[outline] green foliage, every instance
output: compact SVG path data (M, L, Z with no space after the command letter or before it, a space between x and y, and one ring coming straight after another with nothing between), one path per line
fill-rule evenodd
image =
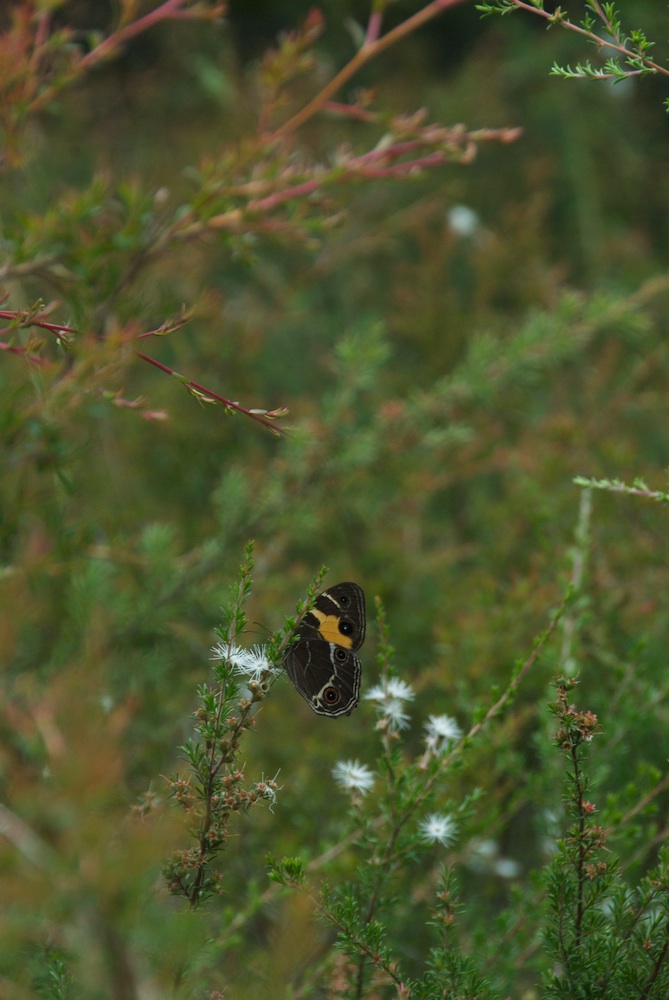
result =
M35 961L35 986L37 995L52 1000L66 1000L73 995L73 983L71 974L69 970L68 955L50 950Z
M596 0L583 0L584 13L580 23L572 21L567 12L559 5L556 10L546 11L544 0L530 0L530 6L517 0L492 0L477 5L477 9L485 16L493 14L507 14L521 10L533 12L544 18L548 27L558 25L575 32L597 48L599 58L603 50L613 49L616 54L608 57L595 66L590 60L579 61L573 69L570 65L563 66L554 61L551 70L552 75L567 79L587 78L600 81L607 80L618 83L631 77L661 73L667 75L667 68L653 61L650 56L655 43L650 41L642 29L631 29L627 32L623 26L623 17L614 3L600 2Z
M195 847L177 851L164 868L164 878L170 891L187 899L192 907L226 891L222 874L214 868L214 862L228 842L231 822L237 813L246 813L260 801L275 802L278 785L275 779L262 779L247 783L238 763L243 741L256 723L252 709L268 695L271 682L291 640L291 633L309 608L309 603L299 603L297 619L288 619L286 628L275 633L268 644L268 656L260 649L246 652L237 645L247 626L245 606L251 595L254 546L249 542L231 602L225 610L225 622L216 630L220 640L214 650L217 663L214 669L215 686L202 685L198 691L199 706L195 713L195 736L179 749L188 769L186 777L177 775L168 782L169 795L182 807L195 842ZM248 696L240 697L241 685L237 674L241 669L247 674ZM322 572L309 593L313 596L322 579Z
M669 493L659 490L651 490L642 478L635 478L632 485L628 485L619 480L597 479L579 476L574 479L575 484L587 488L601 490L613 493L621 493L626 495L643 497L663 503L669 502Z
M560 971L546 976L546 996L554 998L604 995L614 997L664 997L669 989L669 950L667 946L667 931L669 927L669 871L665 851L659 864L632 889L626 883L617 862L606 852L607 831L594 821L597 806L586 798L589 790L585 761L588 744L599 732L596 716L589 712L578 712L568 700L574 681L558 682L558 697L552 709L560 725L554 739L567 761L565 796L572 824L564 839L558 841L556 856L546 871L547 900L552 912L545 931L546 945Z
M669 377L665 127L658 109L666 76L662 4L584 3L565 9L501 0L479 9L524 16L476 22L432 4L372 4L366 25L358 3L327 3L298 26L289 0L265 8L291 26L264 57L248 62L250 5L231 5L231 25L219 23L220 5L171 0L137 15L132 2L118 5L119 21L98 26L96 5L20 1L0 26L1 235L0 506L0 994L27 998L228 997L659 997L667 995L667 706L666 400ZM329 580L358 579L377 613L363 652L362 702L351 719L316 719L283 678L282 659L326 572ZM576 675L582 710L569 702Z

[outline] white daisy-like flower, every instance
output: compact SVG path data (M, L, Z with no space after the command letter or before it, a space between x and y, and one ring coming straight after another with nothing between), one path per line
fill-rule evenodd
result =
M412 687L400 678L391 677L374 686L365 693L364 697L369 700L377 702L377 704L383 705L392 700L401 702L411 700L415 697L415 693Z
M425 725L425 741L427 750L436 756L440 756L462 737L462 731L455 719L447 715L430 715Z
M392 677L374 686L365 693L364 697L368 700L375 702L380 712L382 719L386 720L391 729L397 730L407 728L411 717L404 710L404 702L411 700L415 697L415 693L411 686L399 678Z
M499 877L510 879L518 877L520 873L520 866L515 860L508 858L499 858L494 864L494 870Z
M229 646L225 643L218 643L212 650L214 659L225 659L229 661L238 673L250 680L258 681L267 674L277 672L268 659L265 646L257 645L250 648L243 648L236 645Z
M407 713L403 711L403 702L399 699L389 699L381 709L382 718L387 722L391 731L397 731L408 728L410 721L410 717Z
M373 787L375 777L372 771L365 765L355 760L341 761L336 764L332 771L335 780L340 787L349 792L354 792L364 795Z
M459 236L472 236L480 227L480 221L476 212L466 205L459 204L454 206L447 212L447 222L452 232Z
M484 839L476 842L473 849L473 853L482 859L489 861L497 857L499 850L497 842L493 839Z
M468 854L466 862L471 869L479 873L485 873L491 871L496 860L499 854L499 847L497 843L494 839L472 839L468 845Z
M440 843L444 846L449 846L454 842L457 834L457 825L451 816L447 815L433 813L420 822L419 827L421 839L430 844Z

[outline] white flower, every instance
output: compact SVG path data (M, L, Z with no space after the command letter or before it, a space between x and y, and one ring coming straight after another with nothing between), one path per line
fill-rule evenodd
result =
M231 663L238 673L243 675L249 680L259 681L264 675L278 672L267 659L266 652L266 647L257 645L250 648L243 648L235 645L229 646L225 643L220 643L212 649L214 659L224 659Z
M465 205L459 204L454 206L447 212L447 221L452 232L459 236L472 236L480 227L479 217L476 212Z
M493 870L499 854L499 847L497 843L494 839L486 839L480 840L476 839L469 842L469 854L467 862L470 868L479 873L489 872Z
M399 678L394 677L390 677L367 691L365 695L366 699L374 701L380 704L384 704L391 700L395 700L402 701L411 700L415 697L415 693L409 684Z
M391 677L376 685L366 692L364 696L367 700L375 702L383 719L387 721L391 729L403 729L408 726L410 719L409 715L403 711L405 701L409 701L415 697L415 693L409 684L398 678Z
M493 868L497 875L503 878L516 878L520 873L520 866L515 860L508 858L500 858L495 861Z
M462 732L456 720L447 715L430 715L425 725L425 740L427 751L438 757L462 737Z
M353 760L345 761L341 761L336 764L332 772L335 780L340 787L347 791L356 792L364 796L373 786L375 778L371 770L365 765Z
M481 858L489 861L495 858L498 854L499 849L497 842L493 839L486 839L476 842L473 852Z
M456 720L447 715L430 715L425 726L428 736L451 741L455 741L461 738L462 732Z
M454 842L457 832L457 824L449 815L440 815L435 813L430 815L419 823L420 836L427 843L440 843L444 846L448 846Z

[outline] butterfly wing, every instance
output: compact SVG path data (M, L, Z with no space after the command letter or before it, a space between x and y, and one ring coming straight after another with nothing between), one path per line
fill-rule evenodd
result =
M292 682L298 691L317 714L332 717L350 714L358 704L362 667L360 659L351 649L319 639L301 639L290 648L284 661L285 668Z
M366 609L364 593L361 587L351 582L345 582L336 585L323 592L316 598L312 607L305 616L298 630L298 635L306 639L313 638L335 643L353 651L357 650L363 645L366 629Z

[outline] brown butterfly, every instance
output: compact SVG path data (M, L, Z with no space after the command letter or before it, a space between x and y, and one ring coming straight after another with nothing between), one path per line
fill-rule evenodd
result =
M297 639L285 655L284 666L294 686L317 714L332 717L350 714L358 704L362 665L356 652L364 642L366 626L365 597L361 587L351 582L344 582L329 588L316 597L314 603L297 630Z

